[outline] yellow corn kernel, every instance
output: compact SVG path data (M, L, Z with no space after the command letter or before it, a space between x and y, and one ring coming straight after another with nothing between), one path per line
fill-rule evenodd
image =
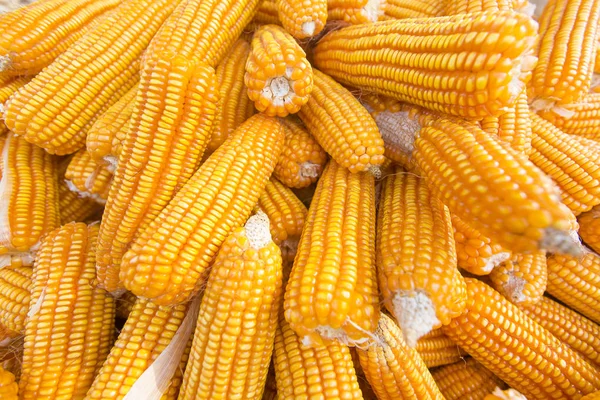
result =
M448 365L433 371L432 375L439 389L447 400L461 400L465 399L476 400L481 400L497 386L504 386L503 382L491 372L473 358L469 357L454 364Z
M528 16L508 11L492 11L483 13L459 15L444 17L386 21L374 24L346 27L330 33L322 39L314 49L314 65L341 83L365 90L371 91L434 110L467 118L476 119L499 114L503 108L512 106L528 81L535 58L529 54L536 38L536 24Z
M600 391L596 391L580 398L580 400L600 400Z
M567 112L561 115L549 110L546 111L542 110L538 112L540 116L562 131L569 134L581 136L596 140L600 139L600 93L592 93L584 96L576 103L560 106Z
M88 197L80 197L79 194L71 190L64 180L65 179L60 179L58 183L59 213L60 211L60 224L63 225L72 222L82 222L91 221L96 216L102 217L102 206L97 202Z
M15 77L4 75L0 75L0 114L4 113L4 105L9 98L19 89L29 83L33 77L31 76L19 76Z
M23 333L25 328L25 321L29 310L30 300L30 295L32 284L32 268L28 267L19 267L10 265L0 269L0 324L12 331L18 333Z
M266 25L259 28L254 34L251 44L251 50L246 63L244 81L247 88L248 97L253 101L257 110L269 116L285 117L289 114L297 113L308 100L313 88L313 71L304 51L290 34L277 25Z
M450 322L450 319L461 314L465 306L465 283L458 270L450 213L438 198L432 196L424 180L397 167L384 181L380 199L377 226L377 267L379 286L386 308L393 313L401 328L405 339L410 347L414 347L418 339L432 330Z
M529 156L530 160L555 181L561 190L562 202L573 211L575 215L588 211L594 206L600 204L600 155L591 148L585 145L575 138L563 132L532 112L531 115L533 136L531 152Z
M0 24L3 28L2 35L0 39L0 73L17 76L36 74L51 63L104 18L107 13L118 6L122 2L118 0L51 0L36 2L8 13L0 15Z
M508 11L512 10L512 0L445 0L444 15L449 15L466 14L497 10L503 10Z
M436 0L385 0L384 13L378 20L401 19L412 18L435 17L445 15L451 15L444 12L444 1Z
M129 121L133 111L134 106L134 102L138 87L134 86L112 106L97 119L88 132L86 140L86 148L92 159L98 164L107 164L112 173L116 168L122 145L129 126Z
M538 303L531 305L520 306L521 310L532 319L550 332L561 341L590 361L600 367L600 326L567 307L562 305L548 297L543 297Z
M521 305L534 304L540 301L546 289L547 279L546 252L543 250L525 254L514 254L511 259L494 268L490 275L492 286L500 293L513 303Z
M276 0L278 14L278 18L285 29L288 32L294 37L298 39L305 39L319 34L323 29L327 21L328 11L328 0L322 0L297 1L291 0Z
M145 68L150 67L155 63L168 57L178 56L196 63L203 63L215 69L220 63L257 11L260 0L183 0L165 22L148 47L143 61Z
M262 25L271 24L281 25L281 22L279 18L278 6L276 0L260 0L257 12L256 13L251 21L248 26L250 29L254 29Z
M549 0L544 8L540 17L539 38L536 47L538 61L533 71L529 89L533 109L548 109L553 107L576 102L588 92L590 88L594 66L598 21L600 13L600 2L593 0Z
M494 268L510 258L512 253L471 227L454 214L451 214L458 264L459 267L475 275L488 275Z
M382 313L375 333L377 340L365 349L357 348L361 366L378 399L401 399L405 398L420 399L444 399L428 369L416 350L411 348L405 343L402 332L392 319Z
M554 254L547 259L548 277L547 289L548 293L573 309L594 321L600 324L600 256L588 251L583 257L579 258Z
M107 399L122 400L130 390L134 383L153 363L171 342L178 329L182 325L186 312L193 313L192 307L189 303L171 307L162 307L144 299L137 299L108 356L95 376L94 381L85 398L87 400L102 400ZM173 360L180 365L160 400L177 400L180 385L189 352L185 352L181 360ZM191 343L191 337L187 342Z
M341 20L351 24L366 24L376 22L382 18L386 7L386 0L327 0L328 15L327 19L331 21L336 20Z
M451 211L483 234L507 249L516 252L523 252L545 249L549 251L578 254L581 250L578 242L569 233L572 215L566 207L559 202L557 189L549 178L523 155L501 142L496 137L488 135L474 124L448 118L435 118L429 125L422 128L415 142L414 160L434 195L438 196Z
M205 278L204 274L227 235L249 216L274 168L283 146L284 137L283 128L276 119L257 114L240 126L208 159L178 192L160 214L148 225L123 258L120 275L125 287L138 296L143 296L163 305L183 302L199 289ZM162 254L156 258L151 254Z
M259 399L262 395L270 363L282 294L282 267L281 253L271 238L269 231L269 219L263 212L249 218L244 227L236 228L223 243L215 260L201 303L189 360L186 369L179 399Z
M1 155L0 169L2 178L0 182L0 197L4 205L0 208L0 255L19 253L26 253L35 250L41 238L59 225L59 209L56 164L55 158L40 148L29 143L23 138L10 133L1 139L4 143Z
M531 153L532 129L532 125L526 91L524 90L517 98L516 103L506 111L498 116L498 130L497 134L500 139L508 144L517 151L527 155Z
M468 298L466 312L453 320L450 324L443 327L444 333L502 380L531 399L576 399L583 395L600 389L600 375L588 362L531 319L501 295L483 282L466 277Z
M308 102L302 108L298 114L309 131L323 148L338 164L354 173L369 170L378 175L379 167L384 161L384 143L373 119L368 112L350 92L330 77L314 69L314 88Z
M120 296L120 297L116 299L116 318L120 318L126 320L127 320L132 310L138 299L135 295L128 291L127 291Z
M363 399L357 378L349 348L342 343L334 342L328 344L307 346L299 336L293 331L281 312L279 316L279 323L276 330L274 345L273 361L275 368L278 399L283 400L292 400L300 398L315 398L320 395L329 400L354 400Z
M29 141L55 154L70 154L84 146L87 133L97 118L124 95L138 82L139 58L155 33L177 4L178 0L126 0L113 12L106 16L54 62L8 100L4 116L7 126L17 134L22 135Z
M600 207L596 207L585 213L579 214L578 221L580 227L578 232L584 243L595 251L600 253Z
M197 169L212 129L217 105L214 69L203 64L196 64L180 56L167 60L159 61L151 68L144 69L136 98L128 132L124 141L102 219L98 247L98 278L100 286L111 292L121 290L123 285L119 281L119 271L123 256L132 243L157 216Z
M285 131L285 141L283 150L274 171L274 175L283 183L290 188L301 188L306 187L317 181L328 159L327 154L307 130L302 125L302 124L291 119L282 120Z
M245 39L239 39L216 68L216 80L219 91L220 106L217 110L213 130L207 148L207 153L211 153L215 151L235 129L253 115L255 112L254 106L248 97L244 83L245 66L250 52L250 45Z
M19 400L17 395L19 386L17 382L15 382L15 376L10 372L6 370L0 365L0 397L4 400Z
M294 260L307 211L306 207L296 196L292 191L276 179L272 177L267 183L265 189L259 198L257 206L269 217L270 223L270 229L273 240L280 248L284 267L291 266Z
M82 223L71 223L49 233L42 244L34 266L30 308L26 326L22 373L20 380L20 399L63 398L83 398L110 349L114 327L115 299L103 290L92 286L95 275L95 247L98 230L98 224L87 226Z
M416 344L415 349L418 352L426 366L429 368L455 363L463 359L466 353L463 351L443 333L441 329L435 329L430 332L419 339Z
M82 197L88 197L101 204L105 204L112 183L113 175L106 165L98 165L91 157L90 153L85 149L81 149L72 157L65 174L65 180L68 187Z
M376 328L379 317L379 306L375 266L375 202L374 177L368 173L353 174L331 159L318 182L316 192L310 206L285 294L285 316L291 327L306 343L320 343L336 340L352 344L364 343L371 338Z

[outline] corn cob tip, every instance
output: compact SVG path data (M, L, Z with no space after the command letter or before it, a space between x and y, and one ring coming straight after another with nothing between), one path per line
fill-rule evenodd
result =
M6 56L0 56L0 72L2 72L6 71L10 69L11 60L9 55L4 55Z
M316 26L316 22L314 21L309 21L302 23L301 28L303 33L308 36L311 37L315 34Z
M376 165L372 165L368 167L368 172L376 179L381 179L382 177L382 172L380 166Z
M426 293L419 291L410 293L405 291L397 291L392 298L393 312L399 324L404 336L407 345L412 348L416 346L418 339L428 333L433 329L442 325L436 316L434 304Z
M251 247L258 250L268 245L272 240L270 232L270 222L268 216L263 212L259 210L259 211L248 219L245 226L246 235Z
M319 174L321 170L321 165L314 163L310 161L307 161L300 164L299 173L300 177L304 179L315 179L319 177Z
M548 250L547 252L570 255L576 257L582 256L585 252L578 235L576 231L565 231L556 229L552 227L549 227L544 230L544 235L539 244L540 249Z
M521 13L530 17L533 17L535 13L536 8L536 4L526 1L522 5L514 10L520 13Z
M102 198L99 194L86 191L81 191L71 180L65 179L65 182L70 191L77 193L78 196L82 198L89 198L94 201L103 206L106 202L106 200ZM91 177L93 183L93 177L96 175L92 173L88 179L89 182ZM86 181L86 188L88 185Z
M382 15L383 17L385 10L385 6L386 0L368 0L364 7L361 9L361 13L368 21L373 22L377 22Z
M109 172L114 174L117 168L117 165L118 161L117 157L110 155L106 155L103 159L106 163L106 167Z
M494 268L506 261L510 258L511 254L510 252L500 252L493 255L489 257L484 259L485 263L481 270L485 274L491 273Z
M521 303L527 300L527 298L523 292L527 281L521 277L515 276L513 271L508 273L508 278L506 282L502 285L503 294L507 297L514 303Z

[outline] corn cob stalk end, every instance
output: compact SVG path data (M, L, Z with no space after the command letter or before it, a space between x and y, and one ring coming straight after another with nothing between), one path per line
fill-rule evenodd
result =
M406 342L409 347L415 347L418 339L428 333L433 329L440 326L441 323L436 316L436 310L432 301L427 294L421 291L406 292L404 291L397 291L391 300L394 314L402 330Z

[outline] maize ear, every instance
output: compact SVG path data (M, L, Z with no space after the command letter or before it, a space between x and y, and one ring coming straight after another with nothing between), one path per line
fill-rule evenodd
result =
M400 19L413 18L434 17L452 14L445 13L444 6L444 1L436 0L385 0L384 13L378 20Z
M113 175L106 165L98 165L91 157L90 153L86 149L82 149L73 155L65 173L65 180L68 187L82 197L88 197L102 205L106 202L112 181Z
M247 88L248 97L253 101L257 110L269 116L285 117L289 114L297 113L308 100L313 88L313 71L304 51L290 34L277 25L264 25L255 32L251 44L251 50L247 59L245 70L244 82Z
M503 108L512 106L528 81L535 58L530 55L536 36L536 24L527 16L507 11L492 11L482 13L457 15L446 17L386 21L373 24L346 27L330 33L321 40L314 49L314 66L343 84L374 92L434 110L471 119L478 119L499 114Z
M512 10L512 0L445 0L444 15L449 15L466 14L496 10Z
M500 293L515 304L534 304L541 300L546 289L547 277L546 255L544 250L534 252L525 254L515 254L511 258L495 268L490 275L492 286Z
M529 399L576 399L595 390L600 389L600 376L595 369L576 353L535 322L485 283L466 277L468 298L466 312L453 320L450 324L443 327L444 333L478 361L512 387L521 392Z
M527 155L531 152L532 130L532 124L529 112L529 107L525 89L518 97L516 103L506 111L498 116L498 129L497 134L500 139L508 144L517 151ZM485 131L489 133L489 131L482 127Z
M216 113L217 97L215 86L215 72L211 67L188 61L179 55L169 60L161 60L152 68L144 68L135 102L129 129L122 147L100 230L98 249L98 283L109 292L122 290L119 274L122 258L132 243L160 213L180 188L184 185L197 169L212 129Z
M250 213L273 170L283 146L284 136L283 129L278 120L257 114L240 126L208 159L188 181L158 216L147 227L123 258L120 275L125 287L138 296L146 297L162 305L173 304L184 301L197 291L203 280L205 271L214 257L218 248L233 229L244 221ZM154 253L162 256L155 258Z
M490 371L470 356L454 364L448 365L433 371L432 375L439 389L447 400L461 400L465 399L474 400L481 400L496 387L500 386L504 387L504 383Z
M23 333L25 329L25 321L29 310L31 290L33 284L32 279L33 270L29 267L19 267L10 265L0 269L0 324L12 331L18 333Z
M561 341L590 361L600 367L600 326L567 307L555 301L548 297L543 297L540 301L532 305L519 306L523 312L536 322L549 331Z
M3 28L0 40L0 73L15 76L36 74L50 64L92 28L105 18L107 14L122 2L118 0L50 0L36 2L8 13L0 15L0 24Z
M91 284L95 278L95 247L98 230L97 224L87 226L82 223L71 223L49 233L42 244L34 267L29 316L26 322L25 343L19 392L22 399L83 398L108 353L114 328L114 299L102 289L96 288Z
M537 114L562 131L569 134L581 136L596 140L600 139L600 93L591 93L584 96L576 103L560 106L566 111L561 115L549 110L539 110Z
M591 210L578 216L578 222L580 227L578 232L584 243L596 252L600 252L600 207L596 207Z
M461 360L467 354L463 351L443 333L441 329L438 328L421 337L417 342L415 348L419 354L425 365L429 368L455 363Z
M319 180L315 194L310 206L285 294L285 316L291 327L306 343L318 343L338 340L349 344L363 343L370 339L377 326L379 311L375 265L375 216L374 177L368 173L353 174L331 159Z
M258 213L248 219L244 227L237 228L223 243L215 260L201 303L189 360L186 369L179 399L253 399L262 397L271 358L282 292L282 267L281 253L271 238L269 231L269 220L265 213Z
M378 399L401 399L405 398L422 399L445 399L436 385L428 369L416 350L409 347L403 339L403 334L393 320L382 313L375 333L377 340L371 345L365 349L357 348L361 366Z
M328 0L322 0L296 1L292 0L276 0L278 19L287 32L289 32L294 38L301 39L309 38L319 34L323 29L327 21L328 13Z
M126 0L113 12L96 25L83 37L29 83L12 96L8 102L4 115L7 126L17 134L22 135L30 142L44 148L49 152L61 155L72 153L84 146L87 133L97 118L124 95L138 82L139 58L155 33L177 4L178 0Z
M600 257L594 253L588 252L580 258L554 254L547 259L548 277L547 289L548 293L573 309L594 321L600 324Z
M384 146L376 124L367 111L350 92L331 78L317 70L313 69L314 75L314 84L313 91L307 103L303 106L298 114L308 130L322 147L338 164L354 173L371 169L375 175L379 175L379 167L384 161Z
M248 97L244 83L245 66L250 52L250 45L245 39L238 39L222 61L216 68L216 80L219 91L220 106L217 111L215 118L214 127L206 150L210 154L215 151L236 128L253 115L255 111L253 103Z
M282 183L291 188L301 188L309 186L319 178L328 159L327 154L312 136L302 125L302 124L291 119L284 119L282 122L285 132L285 141L283 150L275 168L274 174Z
M347 23L354 24L367 24L375 22L381 19L384 15L386 4L386 0L327 0L327 4L328 14L327 19L331 21L336 20L341 20Z
M33 77L31 76L16 76L18 77L4 76L0 75L0 114L3 114L6 101L19 89L29 83Z
M380 199L377 227L377 261L379 286L386 308L393 313L401 328L405 340L410 347L414 347L419 338L433 329L449 323L451 319L461 314L465 306L466 295L464 281L457 268L457 261L450 215L447 209L438 198L432 196L424 180L397 167L384 181Z
M0 365L0 397L4 400L19 400L17 395L18 391L18 384L15 380L15 376L10 372L6 370Z

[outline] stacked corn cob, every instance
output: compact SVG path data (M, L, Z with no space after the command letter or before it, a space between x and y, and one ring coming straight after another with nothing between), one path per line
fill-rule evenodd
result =
M594 92L600 12L600 0L550 0L534 20L528 1L482 0L40 0L0 15L0 398L13 399L497 399L582 399L600 392L600 153L600 95Z

